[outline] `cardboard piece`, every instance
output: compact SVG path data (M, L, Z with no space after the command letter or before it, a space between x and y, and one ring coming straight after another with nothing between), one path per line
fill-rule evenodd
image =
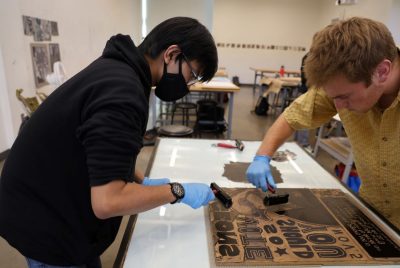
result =
M289 150L284 150L286 151L276 151L272 157L272 159L273 161L282 162L288 161L288 157L289 157L294 160L296 159L297 155Z
M234 182L249 182L246 178L246 173L248 166L249 168L250 163L246 162L232 162L232 160L229 164L225 164L223 176ZM271 163L270 165L272 174L276 183L282 183L283 181L280 171Z
M400 263L400 247L356 206L350 201L349 197L339 190L331 189L279 189L277 193L290 193L289 203L267 207L263 205L264 193L258 189L238 188L223 188L231 196L234 204L230 209L226 209L220 202L214 201L209 205L210 227L214 248L216 265L297 265L336 265L387 264Z

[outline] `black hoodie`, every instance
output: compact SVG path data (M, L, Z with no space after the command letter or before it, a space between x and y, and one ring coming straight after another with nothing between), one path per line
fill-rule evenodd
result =
M0 235L25 256L52 265L81 265L100 255L114 240L122 218L116 217L105 220L96 219L91 206L90 187L104 184L119 178L132 183L136 158L142 146L142 140L147 124L151 78L150 68L142 55L135 46L129 36L117 35L108 41L101 57L63 84L46 99L23 128L12 147L4 166L0 181Z

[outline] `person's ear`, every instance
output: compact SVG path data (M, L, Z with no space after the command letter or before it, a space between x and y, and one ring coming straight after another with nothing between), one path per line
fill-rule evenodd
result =
M374 71L372 79L376 84L384 83L388 78L392 68L392 62L389 60L385 59L378 64Z
M178 45L171 45L164 51L163 58L164 62L167 64L172 60L174 60L174 62L176 58L181 52L180 47L179 49Z

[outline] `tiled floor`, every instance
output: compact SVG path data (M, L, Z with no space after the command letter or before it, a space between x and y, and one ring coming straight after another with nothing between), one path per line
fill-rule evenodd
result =
M261 140L263 137L265 132L275 120L277 116L271 115L263 117L255 115L251 110L253 110L258 97L256 93L254 96L251 87L242 87L240 92L235 95L233 118L233 123L232 138L235 138L243 140ZM4 240L0 236L0 267L11 268L27 267L24 258ZM125 229L128 217L125 216L118 235L115 241L105 253L101 257L104 268L111 268L119 248L123 232ZM153 147L144 147L138 158L137 167L144 171L146 170L147 164L153 150ZM321 151L318 156L317 161L328 170L332 172L336 161L329 157L325 152ZM310 136L311 144L315 136L313 130ZM0 161L0 170L1 170L3 163Z

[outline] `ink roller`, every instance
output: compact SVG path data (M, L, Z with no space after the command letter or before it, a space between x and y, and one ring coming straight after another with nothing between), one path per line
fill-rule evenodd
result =
M217 199L221 201L225 208L229 208L232 206L233 202L232 203L232 198L215 183L211 183L210 186L210 187L214 193Z
M267 195L264 199L264 205L267 206L282 204L287 203L289 199L289 194L285 193L287 194L277 194Z
M244 149L244 145L243 142L237 139L235 140L236 148L239 149L241 151L245 150Z
M267 194L265 198L264 199L264 205L267 206L282 204L287 203L289 200L289 194L276 194L276 192L268 183L268 191L269 191L273 194L269 195Z

